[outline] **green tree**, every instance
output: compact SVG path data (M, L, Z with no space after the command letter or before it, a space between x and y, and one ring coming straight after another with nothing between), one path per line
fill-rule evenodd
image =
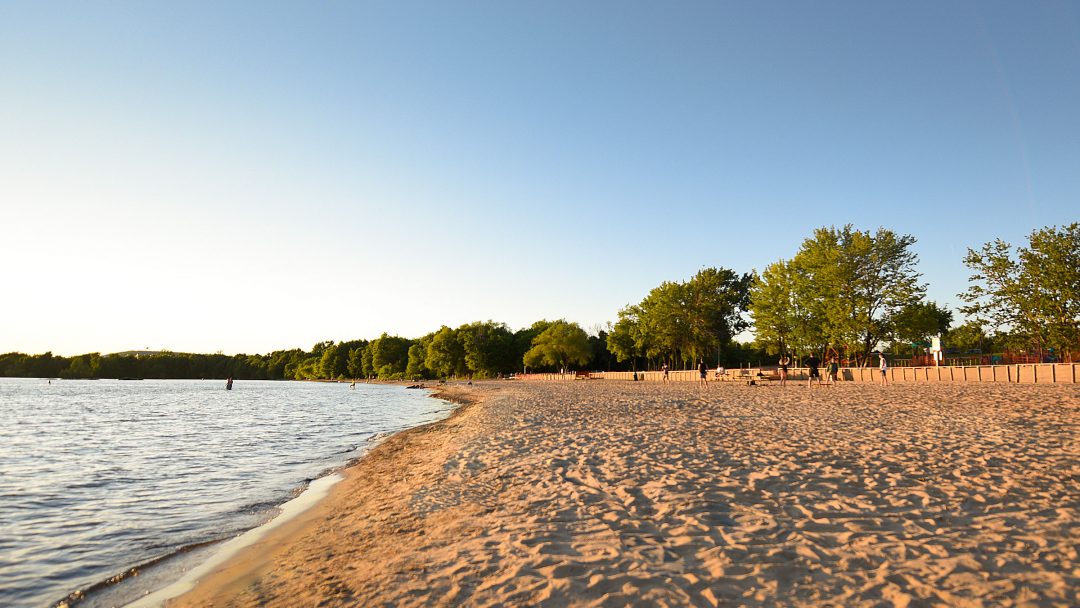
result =
M895 338L900 341L909 343L928 342L933 336L941 336L947 332L953 321L952 312L934 302L915 302L899 310L894 316Z
M873 234L846 226L842 229L820 228L804 241L798 253L790 262L781 261L766 268L755 287L751 305L757 330L764 341L778 348L789 344L799 351L817 351L830 347L864 361L879 342L891 340L895 327L895 315L906 306L920 301L924 287L918 283L920 275L914 270L918 260L911 248L915 241L914 237L896 234L881 227Z
M370 342L364 349L361 355L361 368L363 376L367 378L373 377L377 374L373 362L373 347Z
M405 373L407 378L416 379L431 377L430 371L427 367L426 362L427 350L434 336L434 333L429 333L414 342L410 347L408 353L408 360Z
M456 332L448 326L444 326L433 335L431 341L428 345L425 360L425 365L435 376L440 377L464 376L467 372L464 348Z
M609 333L613 328L610 322L603 326L594 326L589 334L589 342L592 355L588 365L589 369L595 370L612 371L615 361L615 356L607 347Z
M806 343L807 312L796 287L797 281L796 270L790 261L781 260L765 267L759 276L756 272L750 291L750 313L753 319L756 341L763 345L770 354L787 353L793 350L808 350L814 346Z
M338 376L338 362L340 358L338 354L341 349L338 345L332 344L324 349L320 358L319 377L327 379L336 379Z
M986 333L981 322L976 319L970 319L964 324L949 330L943 337L943 345L950 350L954 350L959 354L965 354L974 353L978 354L995 352L997 344L994 337Z
M505 372L513 371L516 366L513 357L513 335L505 324L487 321L462 325L455 332L462 345L465 364L469 371L482 377L490 377Z
M611 331L607 336L607 348L615 357L618 362L630 361L632 369L636 371L638 357L646 356L643 344L639 343L641 308L635 305L625 307L618 312L618 319Z
M379 338L371 342L370 347L372 351L372 364L377 375L384 379L390 379L402 377L406 370L408 359L408 350L412 343L408 339L397 336L391 336L384 332Z
M407 364L405 373L407 378L414 379L418 379L424 377L427 371L425 364L426 347L418 342L409 347Z
M523 360L525 353L532 348L533 340L541 333L547 329L552 325L552 321L540 320L535 322L529 327L520 329L514 333L513 340L513 351L511 360L515 365Z
M347 371L350 378L360 378L365 376L363 369L363 356L366 345L362 345L352 348L349 352L347 366Z
M698 272L686 285L685 295L688 306L687 322L689 326L691 358L708 357L715 349L727 346L737 334L743 331L748 325L744 315L749 303L749 288L753 279L751 274L739 275L729 269L705 268Z
M747 322L743 316L749 301L749 289L752 279L752 275L739 275L728 269L704 268L687 282L665 282L650 291L638 305L623 309L608 344L617 359L623 361L641 356L689 363L699 358L709 358L730 343L734 336L746 328Z
M1070 352L1080 348L1080 224L1072 223L1061 228L1048 227L1031 232L1027 247L1018 247L1014 255L1012 246L999 239L983 245L979 250L969 249L963 261L974 273L970 278L972 285L959 297L968 304L960 308L962 312L990 325L996 329L1006 328L1015 336L1042 347L1056 347Z
M555 367L561 370L567 370L572 365L582 365L588 363L591 353L587 333L575 323L568 323L564 319L553 323L545 330L534 338L532 348L524 354L523 360L526 365L534 368Z

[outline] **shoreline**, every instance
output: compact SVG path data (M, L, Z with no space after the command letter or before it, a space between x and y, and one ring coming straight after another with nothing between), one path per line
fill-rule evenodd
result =
M312 481L299 495L277 507L280 512L270 520L235 537L222 541L212 554L185 573L180 579L137 600L125 604L123 608L149 608L160 605L189 591L195 587L199 579L217 567L225 563L278 528L301 515L326 497L335 485L344 479L339 472L331 472Z
M299 517L325 499L332 487L344 479L347 469L355 466L374 450L396 435L444 420L442 419L402 429L375 433L360 450L345 461L326 468L290 490L289 495L283 502L268 508L267 515L253 527L241 530L233 535L215 538L184 546L170 553L159 556L125 570L121 573L75 591L52 605L59 606L80 605L84 602L121 602L115 605L143 608L162 605L194 586L194 582L208 571L293 519ZM433 389L428 388L426 395L444 403L434 403L448 418L458 409L454 400L440 398ZM136 576L143 583L125 592L123 588L136 580ZM118 599L128 597L144 588L144 595L124 600ZM157 584L149 584L152 579L161 579Z
M1080 484L1075 436L1080 428L1080 390L1073 386L959 385L881 387L851 384L817 392L801 388L726 386L702 390L688 384L600 383L482 383L457 390L473 401L444 420L398 433L367 455L323 501L202 580L167 606L536 605L731 605L735 604L866 605L923 603L957 605L1070 604L1079 600Z
M465 413L465 409L480 403L449 384L426 388L431 398L454 404L445 418L402 430L382 438L361 455L348 461L345 465L313 481L300 495L284 504L281 508L300 500L318 482L333 476L337 479L322 488L318 494L303 502L303 507L296 509L284 519L280 519L284 512L265 523L223 543L215 553L194 568L181 579L146 597L127 604L124 608L149 608L153 606L173 606L186 603L188 596L197 596L204 589L211 589L211 595L228 594L253 579L269 562L269 552L263 553L266 548L286 546L297 534L326 517L326 503L340 491L343 483L352 479L357 469L380 450L394 450L391 444L406 435L425 432L428 427L439 425ZM405 385L398 382L383 382L382 384Z

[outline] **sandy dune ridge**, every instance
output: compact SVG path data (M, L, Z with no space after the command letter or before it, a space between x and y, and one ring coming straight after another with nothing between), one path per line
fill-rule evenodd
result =
M668 385L607 381L556 383L491 383L450 389L452 399L480 400L447 420L395 436L366 456L323 503L205 580L172 606L426 606L430 605L665 606L768 605L799 606L1080 606L1080 388L1072 385L843 385L824 388Z

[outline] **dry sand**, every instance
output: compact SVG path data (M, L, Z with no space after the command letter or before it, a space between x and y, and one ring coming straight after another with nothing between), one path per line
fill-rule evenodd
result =
M394 436L351 470L326 501L209 577L175 606L486 606L944 605L953 606L1080 606L1080 464L1078 460L1079 386L990 384L890 385L842 384L836 387L709 385L582 381L561 383L492 383L463 388L450 397L481 400L445 421Z

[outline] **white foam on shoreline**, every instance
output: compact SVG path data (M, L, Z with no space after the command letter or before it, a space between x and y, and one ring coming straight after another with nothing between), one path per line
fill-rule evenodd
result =
M284 503L279 507L281 512L271 520L262 525L247 531L223 543L209 558L186 573L177 581L161 589L125 605L126 608L148 608L162 606L165 602L193 589L199 580L230 559L242 550L266 536L269 532L287 522L314 505L328 495L331 487L343 479L342 475L335 473L314 480L298 497Z

